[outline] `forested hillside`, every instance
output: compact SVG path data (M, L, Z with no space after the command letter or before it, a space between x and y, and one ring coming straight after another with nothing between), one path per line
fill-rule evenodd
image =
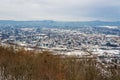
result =
M120 80L120 69L118 68L106 68L99 63L92 59L79 59L78 57L72 56L68 57L64 57L59 55L52 55L51 52L46 51L42 52L30 51L25 51L24 49L20 49L16 50L12 47L0 47L0 80Z

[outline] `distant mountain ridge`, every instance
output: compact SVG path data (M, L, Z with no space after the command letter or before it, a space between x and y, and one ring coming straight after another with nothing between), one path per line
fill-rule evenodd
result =
M96 26L94 27L99 26L120 26L120 21L109 22L105 21L60 21L46 20L42 20L28 21L21 21L7 20L0 20L0 25L6 25L6 24L18 26L31 26L29 27L35 26L40 27L38 26L45 27L80 27L93 26L93 27Z

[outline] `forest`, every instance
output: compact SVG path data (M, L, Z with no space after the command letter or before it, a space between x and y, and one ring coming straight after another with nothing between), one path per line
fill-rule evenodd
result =
M46 51L39 52L35 51L27 51L22 48L18 49L14 49L13 47L6 47L0 46L0 80L120 80L120 70L118 66L117 68L111 67L107 68L100 63L99 63L94 59L80 59L76 56L67 56L57 55L53 55L52 52Z

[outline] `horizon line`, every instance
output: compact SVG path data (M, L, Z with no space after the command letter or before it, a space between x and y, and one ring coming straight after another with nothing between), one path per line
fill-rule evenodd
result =
M44 20L46 19L40 20L39 19L33 20L19 20L7 19L3 20L5 19L0 19L0 21L49 21L62 22L90 22L94 21L99 22L120 22L120 21L112 21L100 20L88 20L84 21L86 20L82 21L81 20L71 21L73 20L69 21L65 20L66 21L58 20L54 20L50 19L52 20L46 20L48 19Z

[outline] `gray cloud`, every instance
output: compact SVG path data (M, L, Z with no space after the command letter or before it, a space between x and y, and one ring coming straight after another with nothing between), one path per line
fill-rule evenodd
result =
M120 0L1 0L0 5L0 19L6 19L23 20L34 20L38 19L40 20L44 19L59 20L70 20L68 21L77 20L111 20L109 21L116 20L120 20L120 8L119 10L120 4Z

